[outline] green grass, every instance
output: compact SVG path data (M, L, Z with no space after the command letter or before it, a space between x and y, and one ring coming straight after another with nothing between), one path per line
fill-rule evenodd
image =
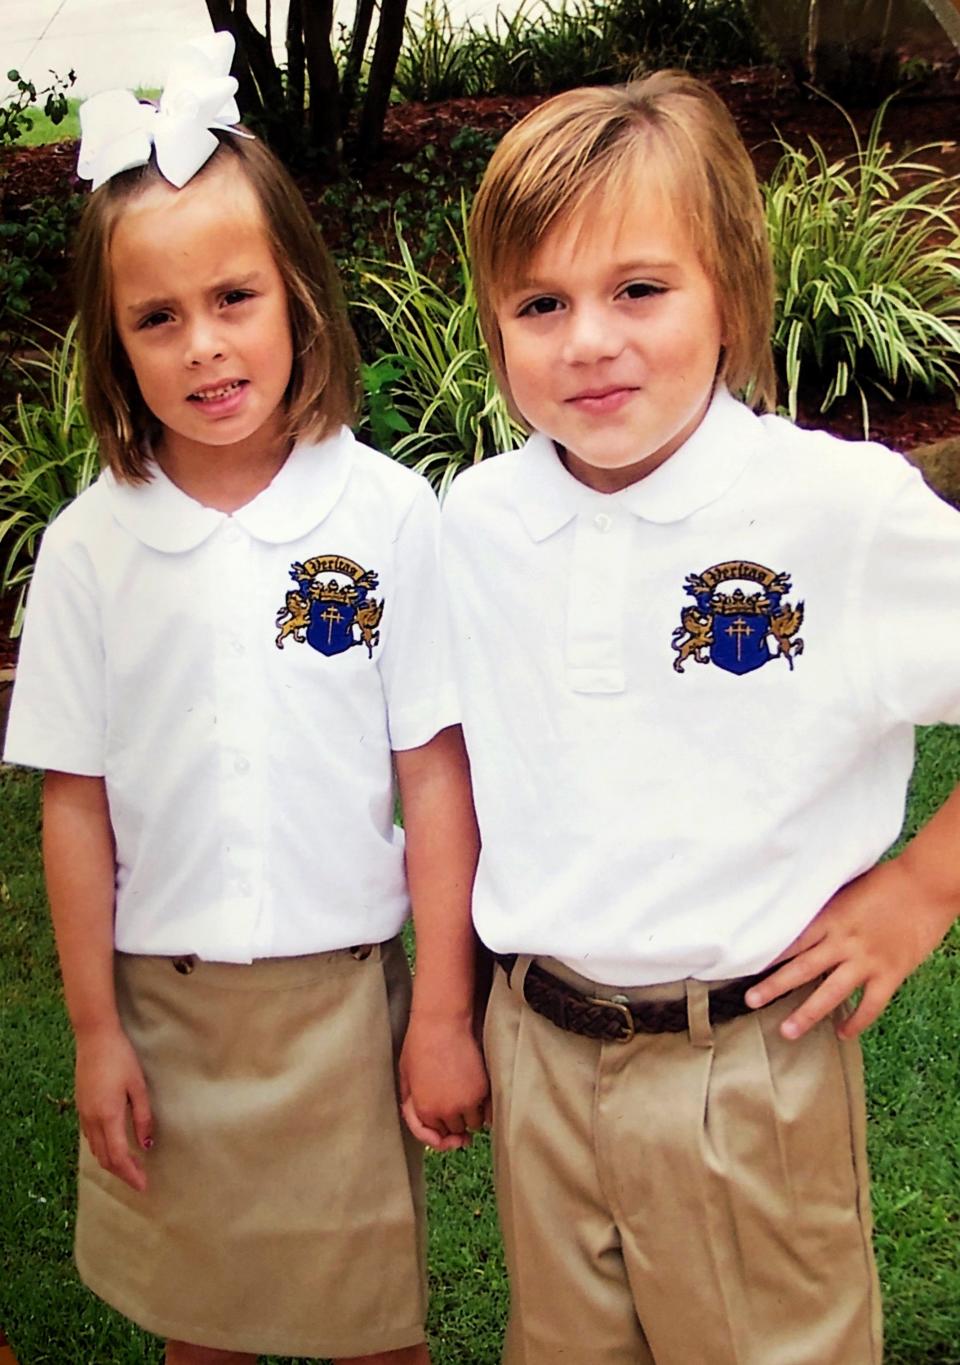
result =
M15 145L39 145L76 139L80 138L79 107L83 101L78 98L67 98L68 112L62 121L55 124L40 109L34 108L28 112L30 126L24 130ZM151 88L138 88L135 92L138 99L157 99L160 93L159 89Z
M75 1138L69 1033L60 1001L56 964L46 913L38 851L38 781L33 775L6 768L0 771L0 1053L0 1191L0 1320L22 1365L139 1365L160 1361L159 1346L90 1296L76 1279L71 1260L72 1187ZM887 1012L865 1037L877 1247L885 1293L887 1365L960 1365L960 1274L956 1252L960 1218L960 1116L957 1104L957 1058L960 1053L960 934L955 930L946 943L904 986ZM435 1365L497 1365L506 1307L506 1287L494 1212L488 1140L482 1136L470 1151L428 1158L431 1302L430 1331ZM938 728L921 733L906 829L912 833L937 808L960 776L960 729Z

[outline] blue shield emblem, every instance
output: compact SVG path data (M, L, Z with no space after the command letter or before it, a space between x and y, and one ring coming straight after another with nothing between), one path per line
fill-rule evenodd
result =
M711 662L734 674L744 674L762 666L772 657L767 644L767 637L770 627L769 615L743 612L732 616L715 615L713 625L713 642L710 649Z
M321 596L311 603L309 624L306 634L307 643L325 655L331 656L344 652L356 643L352 629L356 614L356 605L340 600L334 600Z

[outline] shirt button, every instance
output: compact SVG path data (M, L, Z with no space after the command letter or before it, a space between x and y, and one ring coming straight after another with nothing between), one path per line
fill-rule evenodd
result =
M230 525L225 529L224 539L227 544L235 545L239 543L241 539L241 532L236 526Z
M245 648L243 644L240 640L233 638L230 642L230 647L233 654L239 656L245 653Z
M606 533L611 529L612 523L612 519L606 513L598 513L594 519L594 524L597 530L602 533Z
M244 878L239 881L238 886L238 891L242 897L249 897L251 893L251 886L249 881Z
M248 772L250 768L250 761L244 756L240 756L235 759L234 767L237 774L244 774Z

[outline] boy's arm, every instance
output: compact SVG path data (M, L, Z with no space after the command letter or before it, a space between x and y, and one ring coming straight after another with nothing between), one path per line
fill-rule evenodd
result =
M824 974L825 979L781 1025L783 1036L797 1039L862 986L864 994L854 1012L837 1028L841 1038L855 1037L878 1017L900 984L938 945L960 912L960 786L897 857L879 864L839 891L784 953L785 965L747 993L747 1003L756 1008Z
M473 1028L474 984L474 938L469 905L479 846L470 788L468 764L459 727L448 727L419 748L394 753L406 833L406 864L416 932L417 955L411 1016L400 1060L401 1095L404 1117L415 1136L439 1150L469 1145L469 1130L483 1125L488 1086L485 1071Z
M103 778L48 771L44 783L43 849L46 883L62 972L66 1004L76 1041L76 1102L80 1126L99 1165L138 1190L146 1189L146 1178L140 1162L130 1152L127 1137L127 1109L130 1105L136 1137L142 1147L152 1146L150 1109L143 1074L133 1049L121 1027L116 1006L113 970L113 940L115 877L114 845Z

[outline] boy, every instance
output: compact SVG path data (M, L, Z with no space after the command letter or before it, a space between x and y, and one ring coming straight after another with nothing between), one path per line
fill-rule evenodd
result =
M680 73L659 73L626 88L571 91L542 105L506 136L491 161L472 213L471 245L482 325L502 391L531 434L527 444L458 478L446 502L446 570L482 848L473 906L477 929L499 960L485 1026L493 1099L496 1176L513 1300L504 1359L511 1365L873 1365L880 1360L880 1309L871 1248L859 1034L955 919L960 891L951 864L960 811L956 794L896 861L875 866L901 825L915 723L960 719L959 633L943 630L960 596L960 521L898 456L757 415L730 395L747 389L761 411L773 401L771 262L755 174L728 112L706 86ZM861 985L864 997L851 1014L843 1003Z

